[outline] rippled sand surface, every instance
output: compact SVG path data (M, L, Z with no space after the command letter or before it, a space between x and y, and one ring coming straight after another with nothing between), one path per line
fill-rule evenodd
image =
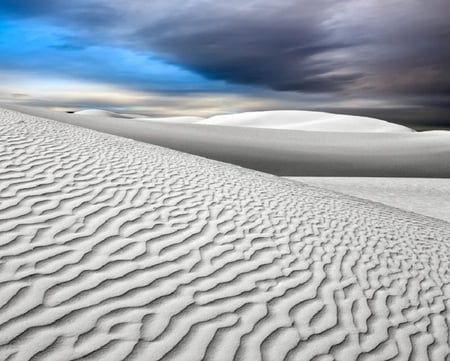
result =
M326 190L163 148L7 110L0 110L0 360L314 360L444 360L449 356L450 234L448 223Z

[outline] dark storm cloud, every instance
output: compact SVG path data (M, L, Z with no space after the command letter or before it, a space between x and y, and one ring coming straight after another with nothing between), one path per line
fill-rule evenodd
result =
M62 25L87 25L91 30L98 26L102 27L109 26L116 22L120 19L120 12L114 7L106 2L102 2L94 0L77 0L66 2L59 0L41 0L37 1L31 0L1 0L0 5L0 17L35 18L41 18L56 22Z
M190 8L184 13L178 13L177 18L153 24L137 31L133 36L138 45L159 51L175 62L183 64L211 78L220 79L246 84L266 86L276 90L294 90L308 92L340 91L348 83L357 79L360 75L357 71L349 74L330 74L333 70L333 61L313 59L315 56L338 49L348 49L358 43L358 39L345 42L332 42L325 31L319 27L320 17L309 9L309 13L297 17L287 16L280 19L279 9L258 13L238 12L226 15L210 9L199 15Z
M449 65L449 19L450 3L446 0L434 0L423 2L404 0L385 2L370 0L326 0L308 1L288 0L273 2L259 0L248 2L232 0L224 4L215 0L153 1L136 0L128 1L78 0L63 4L57 0L33 1L21 1L5 0L1 7L17 13L51 17L58 22L79 25L80 34L94 37L99 41L122 43L140 50L158 52L171 61L194 70L211 78L252 85L266 86L276 90L311 92L325 92L348 91L436 94L448 93L450 88Z
M0 7L0 14L9 14L19 16L32 16L45 14L50 12L52 13L58 11L58 0L31 1L29 0L2 0Z
M415 1L407 0L384 1L374 0L283 0L275 1L259 0L247 1L229 0L225 2L213 0L129 0L77 0L66 2L51 0L36 1L28 0L3 0L0 5L1 13L7 13L11 16L44 18L59 25L76 29L77 36L89 42L110 46L121 46L140 53L150 52L159 56L167 61L192 70L208 78L277 90L319 94L333 94L338 98L384 98L389 102L396 101L411 106L422 105L427 108L434 102L441 111L443 99L450 94L450 48L448 44L450 37L450 2L446 0ZM60 45L67 49L83 46L78 40L74 46L70 42Z
M150 3L135 0L133 9L126 11L126 19L132 19L132 24L124 40L140 49L146 49L159 52L172 61L195 70L211 78L246 84L266 86L276 90L283 90L307 92L342 92L351 95L362 92L369 94L447 94L450 87L450 47L446 46L450 37L449 17L450 3L446 0L433 0L425 2L402 0L385 2L365 0L339 0L295 1L288 0L273 2L258 0L245 3L241 1L229 1L224 5L217 1L207 0L162 2L154 1ZM142 10L142 15L137 14L136 9Z

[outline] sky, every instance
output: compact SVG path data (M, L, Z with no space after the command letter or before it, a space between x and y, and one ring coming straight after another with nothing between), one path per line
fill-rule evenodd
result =
M180 115L209 115L244 111L282 109L307 109L372 116L418 128L450 128L450 2L446 0L231 0L224 1L209 0L0 0L0 100L63 110L95 108L159 116Z

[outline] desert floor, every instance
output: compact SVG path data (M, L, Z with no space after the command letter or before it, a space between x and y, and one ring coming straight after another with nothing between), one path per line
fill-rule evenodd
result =
M450 280L450 223L445 221L376 202L344 194L352 185L346 183L342 193L154 145L61 122L3 109L0 118L0 360L271 360L445 360L449 356Z

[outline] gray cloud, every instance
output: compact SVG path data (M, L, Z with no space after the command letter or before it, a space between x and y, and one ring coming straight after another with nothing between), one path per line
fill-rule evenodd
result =
M118 39L138 49L157 51L169 60L195 70L211 78L246 84L266 86L278 90L310 92L328 92L347 91L350 96L353 92L407 94L447 94L450 87L450 48L446 45L450 36L450 22L447 15L450 10L450 3L446 0L432 0L425 2L402 0L395 1L355 0L325 0L309 1L285 0L268 5L266 1L258 0L247 2L232 0L224 4L211 0L177 1L148 1L135 0L130 7L123 6L123 2L108 2L115 10L115 14L121 14L119 30L113 33L106 25L103 34L109 38ZM98 27L98 22L83 18L86 28ZM106 4L97 0L95 4L102 7Z
M265 0L240 1L193 0L153 1L135 0L128 1L112 0L78 0L64 3L54 0L44 0L40 2L4 0L0 6L4 10L19 16L45 17L57 23L75 27L79 35L93 41L121 45L140 51L156 53L171 62L193 70L209 78L284 91L334 94L338 97L396 98L404 104L429 106L434 102L440 109L449 107L443 99L450 93L450 50L448 43L450 36L450 3L446 0L412 1L408 0L387 1L371 0L284 0L269 2Z

